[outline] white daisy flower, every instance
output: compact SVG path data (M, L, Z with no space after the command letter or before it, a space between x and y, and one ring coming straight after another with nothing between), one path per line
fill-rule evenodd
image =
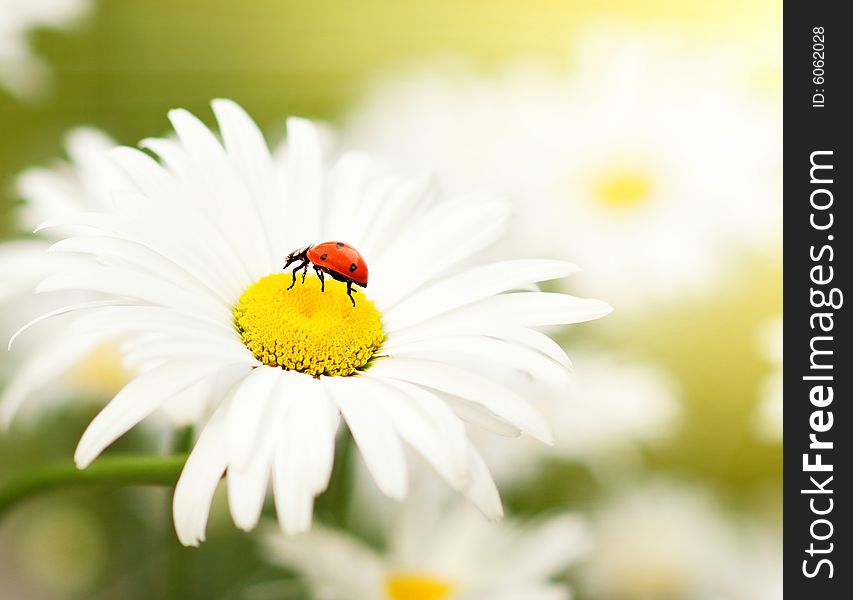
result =
M47 78L47 68L40 59L33 55L27 38L30 30L40 28L64 29L73 26L89 11L91 4L89 0L0 0L0 86L19 96L28 97L39 92Z
M41 402L31 404L33 408L70 396L92 399L110 397L127 382L128 374L121 362L114 336L108 332L73 338L57 335L58 321L35 327L15 345L13 351L2 360L7 384L0 394L0 425L6 426L28 398L37 395ZM22 229L31 231L39 224L50 218L65 217L87 211L108 209L110 190L121 187L125 177L113 164L106 152L116 145L108 136L94 129L81 128L70 132L66 141L69 160L48 168L30 168L18 177L16 188L24 203L16 215ZM3 338L8 340L21 323L50 310L92 296L75 292L34 295L34 290L39 281L51 274L60 273L80 260L76 257L49 253L50 246L60 239L55 230L46 230L33 238L0 243L0 304L3 316L0 325ZM50 385L58 380L61 385Z
M666 600L685 598L701 600L736 597L731 595L732 585L739 583L731 580L737 549L734 528L707 494L701 490L669 483L659 482L631 490L615 499L598 513L591 526L596 545L579 576L588 597L594 600Z
M772 365L772 371L762 384L761 395L756 416L756 428L758 433L766 439L774 441L781 441L783 434L783 326L782 316L778 316L765 322L760 328L758 337L761 354Z
M78 466L85 467L119 436L188 387L205 386L212 415L202 430L174 493L175 526L183 544L196 544L203 539L210 502L220 478L227 471L230 510L238 526L248 530L256 526L270 479L282 528L292 534L311 527L313 499L326 488L331 471L339 419L342 415L379 487L388 497L404 498L408 484L403 440L424 456L455 488L465 492L490 518L501 515L500 499L484 464L466 437L463 419L510 434L522 432L550 442L550 430L543 416L507 387L459 363L499 364L538 376L553 372L567 359L557 345L534 327L582 322L608 314L610 307L599 301L530 290L533 283L564 277L576 270L571 264L548 260L514 260L458 271L454 268L501 236L508 222L509 208L501 202L443 200L429 181L375 176L365 158L348 154L327 170L312 123L290 119L284 172L275 170L261 133L243 110L227 100L213 104L224 142L183 109L169 113L178 140L150 139L142 144L163 161L131 148L117 148L112 156L136 187L112 194L114 209L55 220L43 227L85 227L88 233L60 241L55 251L94 256L93 264L51 276L39 285L40 291L85 291L103 294L104 299L65 308L81 315L74 323L80 333L106 331L125 337L126 362L141 371L89 425L74 455ZM325 281L302 270L299 278L281 270L289 254L307 247ZM348 298L350 284L368 282L369 286ZM332 248L321 253L310 245L331 240Z
M782 526L776 527L774 532L764 527L743 527L739 549L732 561L732 574L729 580L732 593L725 597L737 600L783 600L783 591L784 567L783 563Z
M567 386L557 387L538 382L526 382L524 396L546 416L554 431L554 446L546 446L529 439L513 440L494 436L476 435L474 439L488 466L499 482L522 479L535 471L532 467L546 457L588 461L594 465L634 458L639 447L665 440L679 421L681 409L674 390L676 386L667 375L655 366L638 362L622 361L599 351L576 349L572 357L574 374Z
M497 77L479 75L463 68L431 68L381 83L347 119L347 143L395 158L406 168L433 167L451 192L487 186L511 198L519 215L508 247L516 254L579 258L585 269L576 282L585 289L603 290L618 307L637 308L690 291L706 291L734 252L744 246L762 248L779 237L781 205L778 183L781 161L777 107L754 93L739 74L743 63L732 63L729 53L708 53L666 31L643 34L596 30L579 40L572 55L575 70L565 72L533 63L517 66Z
M298 570L304 575L315 598L326 600L468 600L568 600L571 596L566 585L549 581L587 554L591 544L586 527L576 516L564 514L526 524L511 522L489 523L467 505L458 503L426 502L414 495L404 503L400 516L392 525L386 550L379 552L346 533L319 526L305 534L294 537L271 535L266 539L270 560Z

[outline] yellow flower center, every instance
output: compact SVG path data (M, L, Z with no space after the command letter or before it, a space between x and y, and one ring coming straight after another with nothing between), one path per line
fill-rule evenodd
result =
M648 201L651 195L653 184L648 174L642 170L630 168L620 168L606 173L596 181L595 190L598 200L607 207L618 209L634 208Z
M385 583L390 600L443 600L449 597L451 586L446 582L426 576L408 574L390 576Z
M302 284L301 277L297 277L296 285L289 289L292 279L290 272L265 276L243 292L234 310L235 324L245 346L264 364L314 375L343 376L350 375L368 362L383 340L383 332L379 313L373 303L360 294L354 296L357 305L352 305L344 284L327 278L322 293L319 279L311 274Z
M131 375L122 363L121 354L116 343L105 343L97 346L67 372L66 379L68 383L80 392L99 396L114 394L119 390L131 379Z

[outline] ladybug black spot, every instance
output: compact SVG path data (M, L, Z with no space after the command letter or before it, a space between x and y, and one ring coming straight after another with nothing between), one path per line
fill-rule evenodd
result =
M339 249L343 248L345 245L344 243L340 242L336 242L336 248Z
M328 254L323 253L320 257L321 260L326 261L327 259Z
M355 271L358 268L356 263L351 263L349 270L351 273Z

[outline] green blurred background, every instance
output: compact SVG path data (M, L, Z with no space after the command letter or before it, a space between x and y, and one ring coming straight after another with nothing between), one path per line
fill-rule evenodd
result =
M542 56L560 62L568 59L569 38L587 23L614 16L637 23L670 22L711 43L722 43L736 35L749 50L752 30L756 52L775 53L782 4L767 0L702 2L613 0L598 2L471 0L419 3L367 0L359 2L294 2L266 0L99 0L91 16L74 32L37 31L32 43L54 72L53 88L37 102L24 103L0 90L0 231L4 237L18 236L10 217L17 202L10 179L23 168L63 157L63 133L81 123L100 127L124 144L167 131L166 110L184 106L209 121L209 99L226 96L240 102L274 140L283 135L283 117L293 114L336 121L376 78L407 62L435 55L462 54L486 72L517 56ZM633 356L659 362L676 378L687 416L670 443L650 450L640 473L664 473L709 484L735 513L776 523L781 511L781 444L760 440L754 433L753 414L761 383L773 367L757 352L753 330L763 319L781 313L781 265L776 257L744 255L735 263L716 294L694 302L661 307L659 315L634 321L615 314L607 324L588 326L584 333ZM0 598L232 598L303 597L285 573L260 561L248 535L236 531L225 517L213 521L208 542L199 550L180 549L167 514L169 494L166 490L102 489L55 493L23 504L0 523ZM85 404L58 409L42 422L19 424L0 439L0 479L49 460L68 457L95 408ZM562 465L563 476L542 482L541 494L508 492L509 505L523 511L568 502L584 508L598 497L595 480L582 465ZM140 431L121 441L119 450L156 449L159 442Z

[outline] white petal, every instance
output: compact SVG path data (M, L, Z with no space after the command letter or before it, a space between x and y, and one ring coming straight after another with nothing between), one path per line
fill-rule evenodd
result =
M451 409L457 415L464 421L474 426L494 434L506 437L519 437L521 434L521 430L495 414L486 407L449 395L443 394L442 399Z
M186 463L176 486L173 501L173 517L178 538L186 546L196 546L205 539L205 530L212 500L227 463L224 427L227 404L223 404L214 414L202 431Z
M572 365L571 361L559 344L545 334L538 331L519 326L498 324L489 324L470 321L453 328L449 328L437 325L431 328L430 324L401 331L388 333L382 348L391 348L411 343L440 339L454 335L475 335L484 336L521 344L531 348L547 356L565 368L570 370Z
M381 253L403 234L408 224L420 218L422 212L435 197L435 191L433 181L425 178L413 180L391 177L384 177L369 184L363 192L362 200L350 226L352 242L367 259L380 258Z
M503 517L503 508L499 493L489 470L479 453L473 445L469 445L469 453L471 481L464 493L487 518L495 520Z
M156 369L138 376L123 388L115 397L93 420L84 432L75 452L74 459L78 467L85 468L108 446L177 393L185 389L222 368L222 364L213 364L205 360L188 360L168 363Z
M566 386L569 380L567 370L544 355L520 345L482 336L463 336L459 335L401 344L384 344L379 353L383 355L441 360L452 356L471 357L492 364L500 365L530 374L533 378L554 386Z
M124 146L118 146L110 151L109 156L115 163L151 202L164 204L176 200L179 193L175 180L170 173L148 154L137 149Z
M149 247L134 241L118 237L92 236L79 236L62 240L50 247L49 252L62 252L92 254L98 257L101 263L110 266L139 269L177 285L190 287L215 297L216 289L209 286L190 271ZM228 299L218 296L218 301L227 307Z
M355 229L356 215L360 212L362 204L367 195L366 190L367 186L375 182L377 175L374 162L366 156L358 153L349 153L342 156L333 167L329 175L330 185L328 212L324 217L323 239L331 239L346 240L355 245L358 232Z
M32 393L53 382L65 372L85 357L94 348L106 341L106 337L98 336L76 336L59 335L43 345L18 368L12 378L5 386L0 396L0 428L8 427L16 412Z
M579 298L565 294L542 292L521 292L496 295L435 317L423 323L389 333L388 337L403 339L410 337L424 337L441 333L451 335L461 330L470 331L476 327L495 328L499 326L518 327L526 327L573 324L597 319L611 312L612 308L607 304L598 300Z
M383 324L391 330L401 329L426 320L434 316L482 299L535 282L539 282L566 277L577 271L577 267L569 263L553 260L515 260L496 263L471 269L443 280L415 293L411 296L392 308L383 307Z
M14 343L19 336L32 327L46 320L73 312L105 307L117 305L121 300L105 300L101 301L91 301L68 305L52 310L33 319L25 324L12 335L8 342L7 350L11 350Z
M278 413L281 407L273 406L255 432L255 446L248 462L241 468L229 463L227 474L229 508L236 525L247 532L255 528L260 517L270 480L278 435Z
M261 224L262 220L246 189L237 177L224 149L210 130L197 118L185 110L177 109L169 112L169 118L181 142L186 148L189 159L196 171L194 179L195 188L207 194L211 216L221 232L241 258L254 280L270 272L272 267L265 232Z
M279 379L280 369L263 365L254 369L240 384L235 391L229 410L226 427L229 464L236 469L247 469L261 441L258 433L263 427L264 423L269 423L275 408L271 405L279 396L273 393Z
M287 211L296 227L288 228L288 238L294 240L294 248L322 241L318 239L322 229L323 207L323 164L322 149L318 133L314 124L305 119L289 118L287 122L287 154L286 171L284 175L285 187L285 196Z
M506 229L510 214L509 205L505 203L453 201L435 205L424 216L413 223L370 267L373 277L371 281L371 291L380 307L391 306L437 275L494 242Z
M0 302L16 294L32 291L39 280L52 272L53 266L48 262L44 260L48 245L43 240L28 240L24 241L5 241L0 246Z
M458 417L435 395L420 387L400 381L372 378L375 382L374 399L390 417L400 436L420 454L454 487L458 489L468 484L468 441L464 425ZM364 378L371 378L368 374Z
M84 209L76 200L78 196L77 182L55 170L43 168L31 168L24 171L16 180L16 188L21 197L26 198L28 207L25 211L28 222L41 220L48 216L52 218L66 216Z
M552 435L548 424L540 413L516 394L484 377L440 362L423 360L399 358L389 358L376 361L370 368L371 375L402 380L437 389L481 405L534 437L547 443L552 443Z
M177 337L184 336L190 339L204 339L210 341L239 341L239 336L231 323L232 319L224 320L195 312L164 307L115 304L111 306L102 306L101 310L83 314L73 322L72 327L84 331L96 331L100 329L109 329L116 333L157 333L166 335L171 334Z
M331 475L334 458L335 437L339 420L338 411L331 403L321 382L305 375L285 372L281 393L288 409L279 421L281 434L275 459L274 475L275 497L280 524L284 532L291 535L307 531L312 525L314 498L327 487Z
M240 364L251 366L257 362L245 346L236 341L230 340L223 340L210 336L206 339L200 335L190 340L169 336L162 339L136 339L122 347L125 363L131 367L157 361L174 360L180 360L188 356L196 358L203 358L212 362Z
M133 298L157 305L185 310L191 312L198 312L218 318L224 322L229 322L232 318L230 311L209 295L192 291L188 288L178 286L155 276L113 267L96 268L71 270L55 274L42 281L37 288L36 292L59 291L89 291Z
M398 500L405 497L408 477L405 456L400 439L391 420L374 399L374 387L370 381L355 377L344 378L334 377L325 377L322 381L340 410L364 459L367 466L380 489L385 495Z
M272 160L263 135L255 123L242 107L228 99L217 99L212 102L212 107L218 121L225 148L231 161L240 174L261 217L261 222L266 232L266 238L271 259L275 261L280 260L289 250L278 246L281 225L286 219L283 200L278 197L278 191L275 187Z

